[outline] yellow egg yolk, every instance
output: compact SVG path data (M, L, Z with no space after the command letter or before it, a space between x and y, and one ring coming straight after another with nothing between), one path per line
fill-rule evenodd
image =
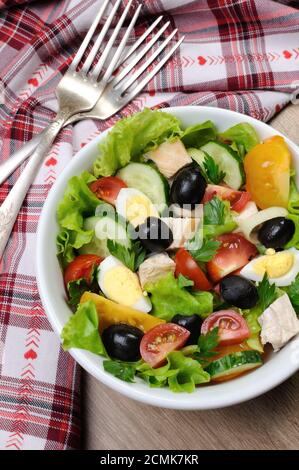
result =
M127 220L135 227L141 224L150 216L155 217L159 216L158 212L152 203L148 198L141 195L137 195L129 198L126 202L126 207L125 211Z
M116 266L105 273L103 283L104 281L103 289L105 292L107 297L115 302L120 303L126 306L132 306L139 300L142 295L142 292L137 275L127 268L123 266Z
M266 272L270 278L278 278L284 275L290 271L293 266L294 262L294 254L289 252L278 252L280 253L270 254L262 257L254 263L253 268L256 274L263 276Z

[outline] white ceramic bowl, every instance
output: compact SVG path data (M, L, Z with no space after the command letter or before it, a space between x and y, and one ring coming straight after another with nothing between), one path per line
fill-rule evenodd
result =
M102 382L113 389L129 397L151 405L176 409L209 409L233 405L255 397L273 388L285 380L299 369L299 337L296 337L277 353L270 356L262 367L246 375L231 381L220 384L200 387L192 394L176 394L166 389L150 388L142 380L138 379L132 384L121 381L103 370L102 363L102 358L83 350L70 350L71 354L82 367ZM63 196L69 178L75 175L79 175L83 170L90 169L94 160L98 154L98 144L106 136L107 130L80 150L54 184L45 203L39 223L37 243L37 279L41 298L49 320L56 333L60 335L62 328L72 313L67 305L62 275L56 256L56 248L55 241L58 230L56 219L56 208L58 203ZM227 110L210 107L188 107L165 108L165 111L178 117L184 126L192 125L210 119L215 123L220 131L240 122L247 122L253 125L262 139L279 133L271 127L248 116ZM287 138L286 140L293 154L296 170L299 175L299 148Z

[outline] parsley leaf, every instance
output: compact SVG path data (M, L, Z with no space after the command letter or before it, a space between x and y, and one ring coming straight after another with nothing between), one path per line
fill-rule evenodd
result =
M270 285L268 278L267 273L265 273L262 281L258 284L257 288L259 297L259 302L261 307L263 311L272 303L276 300L277 296L275 284Z
M206 239L207 240L204 240L202 245L199 249L195 250L189 250L190 253L194 259L198 262L204 262L204 263L209 261L214 257L218 250L221 244L219 241Z
M223 180L226 175L226 173L220 170L219 166L217 165L215 161L210 155L206 154L203 164L204 170L205 170L205 174L209 182L213 184L218 184Z
M217 197L213 197L210 201L204 204L204 225L223 225L225 221L225 208L226 208L225 204L222 200Z
M195 359L202 363L206 363L207 359L208 359L212 357L217 353L213 350L218 346L219 342L219 328L217 327L215 328L204 335L200 335L198 342L199 352L194 354Z
M107 242L107 246L110 254L114 256L118 259L126 266L133 271L137 271L140 265L144 261L146 254L146 252L142 246L140 241L134 242L131 248L127 248L115 241L109 239Z
M89 291L97 293L99 292L99 288L98 283L96 277L98 265L94 265L92 270L91 277L91 281L89 284L84 277L77 280L69 282L67 287L69 299L68 302L70 306L76 308L79 303L82 296L84 292Z
M291 285L284 289L287 293L294 308L297 314L299 314L299 276L298 274L295 280Z
M133 362L133 364L111 360L107 360L103 361L103 366L105 371L124 381L129 382L133 384L136 371L136 366Z
M178 286L179 288L190 287L194 286L194 281L193 281L190 279L181 274L179 274L178 279Z

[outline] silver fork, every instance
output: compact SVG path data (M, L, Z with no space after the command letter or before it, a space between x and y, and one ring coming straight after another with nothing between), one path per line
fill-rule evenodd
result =
M4 162L0 164L0 185L30 156L42 139L45 131L43 131L25 144ZM117 68L131 56L139 47L160 22L164 16L160 16L153 22L128 51L129 52L124 53L116 67ZM101 106L102 108L101 97L94 107L89 111L82 113L76 114L70 117L65 124L65 126L87 118L97 119L101 119L102 113ZM170 24L169 20L158 31L143 50L144 54L149 51ZM135 63L137 63L135 59Z
M78 66L82 60L84 54L108 6L109 0L105 0L83 41L68 70L59 83L56 92L59 105L59 110L55 118L49 125L43 135L43 139L39 144L28 162L24 170L6 198L0 208L0 258L1 258L18 214L23 202L43 159L46 155L60 130L66 123L70 117L81 112L88 111L92 109L101 96L112 74L115 67L119 62L129 36L140 12L141 4L137 9L106 70L99 79L104 65L128 13L133 0L129 1L114 30L108 42L100 59L94 67L92 65L120 4L122 0L117 0L106 20L98 37L83 64L81 70L77 71Z

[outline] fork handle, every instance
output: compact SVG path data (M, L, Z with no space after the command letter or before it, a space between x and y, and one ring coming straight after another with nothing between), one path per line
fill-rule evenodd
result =
M0 164L0 185L7 180L10 175L31 155L39 143L43 138L45 131L44 129L43 131L25 144L5 161Z
M56 118L45 130L41 141L32 155L25 168L0 207L0 259L1 259L15 222L26 195L36 175L42 161L50 149L55 138L66 121L66 116L63 114L58 114Z

